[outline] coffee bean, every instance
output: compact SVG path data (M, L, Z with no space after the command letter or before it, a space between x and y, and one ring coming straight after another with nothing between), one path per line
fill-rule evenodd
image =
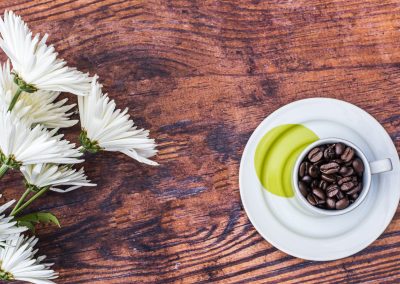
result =
M352 164L352 160L351 160L348 162L344 163L345 166L350 167Z
M340 188L342 191L346 192L354 188L357 185L354 182L350 181L351 182L347 182L341 185Z
M320 189L313 189L312 192L314 195L320 199L325 200L326 196L324 192Z
M356 200L359 196L359 194L357 193L353 194L350 196L353 200Z
M354 169L359 175L363 173L364 171L364 165L361 159L360 158L356 158L352 163L352 165Z
M309 171L310 163L308 162L304 162L300 164L299 171L299 176L301 177L305 176L308 172Z
M355 152L353 148L349 147L346 147L346 148L341 156L341 159L346 162L348 162L352 160L354 156Z
M326 181L322 180L320 181L319 182L318 187L322 189L322 190L326 190L328 186L328 183Z
M301 181L300 182L299 180L298 187L301 193L304 197L308 197L307 196L309 192L308 186L307 186L305 182Z
M332 160L331 161L336 163L340 165L344 163L345 162L340 159L334 159Z
M339 188L337 185L331 185L327 188L326 192L327 190L327 196L331 198L332 198L336 195L337 195L340 189Z
M310 167L308 173L312 178L314 178L318 177L319 173L319 168L316 166L314 165Z
M310 189L319 188L319 181L317 180L313 180L311 183L310 187L312 188Z
M355 170L351 167L349 167L349 171L343 175L344 177L349 176L351 176L355 174Z
M327 207L330 209L334 209L336 205L336 204L335 200L331 198L327 198L326 201Z
M332 145L330 146L324 150L324 158L328 160L334 159L336 154L335 152L334 145Z
M317 162L313 163L315 165L319 167L320 165L324 163L324 159L323 158Z
M342 143L339 143L335 144L335 152L337 156L338 156L342 155L343 151L344 153L345 145Z
M301 179L301 180L309 184L311 183L313 179L309 176L307 175L305 176Z
M313 194L309 194L307 197L307 200L310 204L315 206L318 203L314 195Z
M340 186L345 183L351 181L353 181L353 177L345 177L338 180L338 185Z
M329 183L331 183L336 182L336 178L337 180L336 176L332 175L330 175L322 174L321 177L323 180Z
M309 152L308 157L308 159L313 163L320 161L322 159L323 153L319 147L313 149Z
M338 164L334 162L331 162L320 166L320 171L324 174L333 174L339 172L340 168L339 164Z
M336 202L336 206L335 206L337 210L341 210L347 208L349 204L349 200L347 198L344 198L340 199L340 200Z
M356 194L362 190L362 185L360 182L359 184L354 187L354 188L347 192L348 195L351 195Z
M340 191L339 191L336 196L337 199L339 200L344 198L344 194Z
M344 177L350 176L354 174L354 169L351 167L342 166L339 171L339 174Z
M362 176L364 172L364 164L353 148L342 143L328 144L317 146L311 150L300 164L298 174L299 180L298 185L300 193L305 196L308 202L312 205L322 209L333 209L340 210L346 208L358 198L363 187L362 182Z

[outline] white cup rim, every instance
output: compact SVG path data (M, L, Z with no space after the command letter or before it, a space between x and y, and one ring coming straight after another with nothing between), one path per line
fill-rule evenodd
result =
M295 164L293 171L292 179L296 197L304 207L317 214L322 215L331 216L342 215L347 213L351 211L360 205L365 199L370 189L371 181L371 171L369 162L364 154L360 148L349 141L341 138L330 137L328 138L320 139L312 143L305 148L298 157ZM300 165L303 161L304 157L308 154L310 150L320 145L327 144L331 144L333 143L342 143L353 148L358 156L364 163L363 186L360 196L356 200L355 202L350 205L346 208L341 210L331 210L319 208L314 206L310 204L307 200L301 193L298 187L298 172Z

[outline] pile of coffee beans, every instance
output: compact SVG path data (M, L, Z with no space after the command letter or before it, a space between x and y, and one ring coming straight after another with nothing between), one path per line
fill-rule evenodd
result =
M363 187L362 181L364 170L364 164L353 148L342 143L329 144L321 145L310 150L300 165L298 175L299 180L298 185L300 191L310 204L319 208L330 210L341 210L346 208L358 198Z

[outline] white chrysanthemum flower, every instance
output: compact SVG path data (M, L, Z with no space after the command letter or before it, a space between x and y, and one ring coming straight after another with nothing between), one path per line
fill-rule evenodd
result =
M48 131L42 126L38 125L32 129L28 126L30 125L21 120L3 108L0 108L0 162L11 168L18 168L22 165L26 165L42 163L73 164L84 161L77 159L82 156L78 149L74 149L75 145L66 140L62 139L63 135L54 135L58 129Z
M96 186L96 184L91 183L87 178L84 172L84 170L82 167L79 171L70 168L66 166L60 166L48 164L38 164L32 165L22 166L20 169L25 179L26 183L40 189L41 188L50 187L50 190L63 193L68 192L74 190L83 186ZM69 186L66 188L62 187Z
M16 234L5 242L6 246L0 248L0 280L15 280L24 281L36 284L45 284L56 283L50 280L57 278L58 274L50 268L53 264L49 263L41 263L47 257L43 256L35 258L37 251L34 247L38 241L38 239L34 237L29 238Z
M30 93L22 92L12 111L19 117L27 117L32 123L34 125L40 124L48 128L64 128L74 126L78 121L69 119L73 112L67 113L77 104L67 105L64 104L69 100L65 99L55 102L61 93L59 92L39 90L36 93ZM2 104L9 108L12 102L14 95L18 91L18 86L14 83L12 74L11 74L9 61L0 68L0 100Z
M0 206L0 241L2 242L8 239L13 236L13 235L18 234L27 230L27 228L23 227L17 227L17 222L13 221L13 217L7 217L2 213L6 210L16 201L12 200ZM0 193L0 197L2 196Z
M80 139L84 148L89 151L96 152L100 150L111 151L119 151L141 162L151 165L157 165L157 163L148 159L157 153L155 141L149 138L149 130L138 129L130 118L127 108L123 111L117 109L114 100L110 100L106 94L102 94L102 86L97 81L97 75L92 79L92 87L91 92L88 96L82 97L78 97L78 104L80 115L80 119L82 130Z
M47 34L39 41L39 33L33 37L32 33L25 22L11 11L4 13L4 19L0 19L0 31L1 37L0 42L0 46L10 59L20 87L26 90L36 91L37 89L51 91L69 92L78 95L85 95L89 93L90 89L90 79L88 75L67 66L65 61L57 58L57 53L52 45L46 46Z

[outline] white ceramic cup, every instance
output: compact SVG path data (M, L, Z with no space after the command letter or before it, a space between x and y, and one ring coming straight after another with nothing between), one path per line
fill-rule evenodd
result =
M335 215L339 215L347 213L359 206L365 199L370 189L372 175L378 174L392 170L392 161L388 158L380 160L369 162L363 152L355 145L349 141L337 138L327 138L325 139L321 139L311 144L303 150L297 159L293 171L292 179L296 197L301 205L308 210L317 214L330 216ZM358 198L350 205L346 208L341 210L329 210L316 207L310 204L301 193L298 187L298 173L300 165L305 157L310 151L312 149L320 145L338 143L340 142L353 148L358 156L363 162L364 166L363 183L363 187Z

